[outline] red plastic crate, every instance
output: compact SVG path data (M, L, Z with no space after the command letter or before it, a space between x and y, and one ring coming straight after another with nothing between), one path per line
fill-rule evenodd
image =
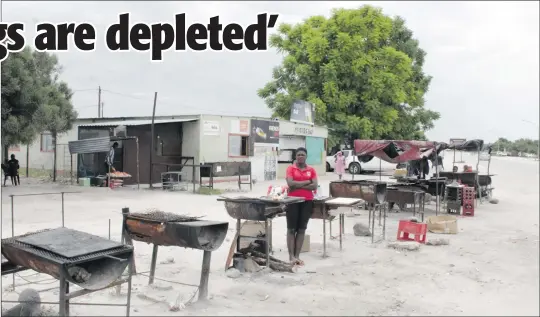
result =
M398 227L397 240L400 241L415 241L421 243L426 243L427 228L427 224L408 221L406 220L400 220ZM411 238L410 235L414 235L414 238Z
M462 205L463 209L462 214L464 216L474 216L475 208L475 203L476 195L474 187L465 187L464 189L463 187L462 198Z

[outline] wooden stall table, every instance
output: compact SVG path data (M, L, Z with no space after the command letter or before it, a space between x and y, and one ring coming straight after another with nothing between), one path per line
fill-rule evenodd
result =
M314 199L314 207L313 213L311 219L323 219L323 258L327 257L326 250L326 222L328 219L331 227L331 221L336 216L330 215L330 210L334 210L340 207L352 207L359 204L365 202L361 199L355 198L338 198L327 197L323 198L318 198ZM344 215L341 211L338 216L339 218L339 232L340 252L342 249L342 238L344 231Z

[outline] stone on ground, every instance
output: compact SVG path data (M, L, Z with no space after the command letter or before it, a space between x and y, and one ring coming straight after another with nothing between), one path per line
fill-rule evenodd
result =
M441 238L438 238L434 239L427 239L429 240L425 243L428 245L435 246L445 245L449 245L449 239Z
M399 251L417 251L419 250L421 245L418 243L413 241L409 241L401 242L395 241L397 242L392 242L388 243L387 247L395 249Z
M355 236L371 236L371 233L368 227L361 223L356 223L353 227L353 231Z
M499 202L499 200L495 198L493 198L488 201L492 204L498 204Z

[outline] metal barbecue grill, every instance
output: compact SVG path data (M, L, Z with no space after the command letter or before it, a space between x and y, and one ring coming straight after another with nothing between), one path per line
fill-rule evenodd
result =
M240 246L240 240L242 237L240 233L242 220L260 221L264 221L265 227L265 244L266 264L269 265L272 240L272 219L284 213L288 205L299 203L304 201L304 198L294 197L287 197L277 200L267 197L254 198L246 197L221 197L216 200L225 202L225 207L227 212L232 218L237 220L236 229L236 251L239 252Z
M228 229L229 222L223 222L199 220L202 217L194 217L176 214L155 210L137 213L130 213L128 208L124 208L122 212L124 216L123 227L123 236L130 245L132 240L154 244L153 249L149 280L149 284L153 283L155 273L158 249L159 246L175 246L203 250L203 260L201 277L201 281L199 287L199 299L207 299L208 283L211 253L219 248L225 239Z
M66 228L58 228L49 230L40 231L1 240L2 254L8 262L2 263L2 275L13 273L27 269L50 275L60 280L59 311L61 316L69 316L69 299L128 282L127 316L129 316L131 289L131 266L129 266L129 274L127 278L118 280L128 266L133 255L133 247L125 245L86 233ZM69 283L77 285L84 290L69 293Z
M411 204L413 207L413 216L415 216L417 211L421 214L422 222L424 221L425 199L425 191L420 188L415 187L411 186L398 186L394 187L388 187L387 194L387 201L389 205L390 210L393 208L394 204L397 204L400 210L404 211L407 204ZM418 204L418 209L416 208Z
M387 184L381 181L361 180L341 180L330 182L329 187L330 194L332 197L353 198L363 199L367 204L367 208L369 212L368 223L371 232L372 242L373 244L375 242L374 237L376 212L378 211L379 215L378 225L382 228L382 239L385 239L386 221L386 216L387 188Z

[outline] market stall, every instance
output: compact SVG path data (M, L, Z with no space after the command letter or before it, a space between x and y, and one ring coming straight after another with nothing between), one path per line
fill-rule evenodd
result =
M127 136L123 137L111 136L110 137L94 138L72 141L68 142L68 145L71 156L71 165L73 170L73 154L79 154L98 153L107 152L110 150L112 142L125 141L135 141L136 145L137 183L137 188L140 188L139 147L138 137ZM103 178L99 177L99 175L90 180L90 183L100 187L105 178L108 186L112 185L115 187L122 186L124 179L131 177L129 174L122 172L109 170Z
M447 178L449 182L458 181L462 184L475 188L476 192L476 196L482 200L485 197L490 198L494 189L492 186L492 178L495 174L490 174L490 169L492 146L491 144L484 144L484 141L480 139L473 139L460 144L451 145L447 148L454 151L461 151L473 153L477 153L476 169L471 171L457 171L441 172L440 175ZM479 167L481 161L487 161L487 172L484 174L480 174ZM453 159L452 168L456 164L455 159Z
M448 147L447 143L443 143L428 141L404 140L354 140L354 146L355 154L363 159L363 161L368 161L376 157L387 162L396 164L419 160L426 158L435 161L440 152ZM439 178L438 164L435 164L435 177L427 181L418 179L406 181L412 185L422 189L428 193L430 182L435 184L431 187L436 190L433 194L437 197L436 210L438 213L439 205L439 198L444 192L440 187L440 183L444 184L445 180ZM393 202L402 205L411 201L418 202L419 196L413 193L407 193L399 194L394 191L392 195ZM393 188L398 191L403 190L403 188ZM427 184L419 186L422 181Z

